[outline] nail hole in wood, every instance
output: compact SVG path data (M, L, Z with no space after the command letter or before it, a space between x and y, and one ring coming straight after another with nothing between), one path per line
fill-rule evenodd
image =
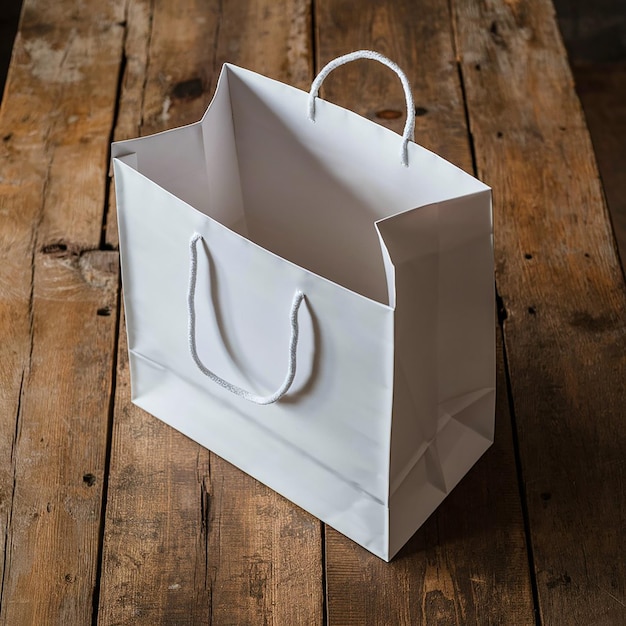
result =
M87 486L92 487L96 482L96 478L92 473L88 473L83 476L83 481Z
M386 109L376 112L376 116L380 119L388 120L392 120L400 118L403 112L395 110Z
M7 142L11 139L13 135L12 133L8 133L3 137L3 141Z
M476 64L475 66L475 70L477 71L481 71L481 67L480 64Z
M103 307L97 309L97 315L100 316L109 316L111 315L111 311L110 307Z
M43 254L58 254L67 251L67 245L62 242L55 243L43 246L41 250Z
M536 315L536 310L533 306L529 306L531 307L528 307L528 313L531 315Z
M493 40L496 44L500 46L504 46L505 44L504 38L502 36L499 32L497 22L493 21L490 26L489 31Z
M525 253L524 258L528 260L532 259L533 258L532 254L528 253Z
M417 106L415 109L415 115L419 117L422 116L426 115L428 113L428 109L424 108L426 107Z
M497 138L501 138L503 137L503 133L500 131L498 131L497 134Z

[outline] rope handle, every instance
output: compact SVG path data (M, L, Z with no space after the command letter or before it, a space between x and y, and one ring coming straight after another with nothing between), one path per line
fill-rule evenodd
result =
M324 66L312 83L308 98L308 118L315 123L315 99L324 80L333 70L340 66L358 59L370 59L378 61L393 70L399 77L404 91L407 109L407 118L402 136L401 161L404 166L408 168L408 142L414 140L415 110L411 88L408 79L402 69L395 63L380 53L369 50L360 50L338 57Z
M284 396L292 385L296 371L296 359L299 329L298 324L298 311L305 296L300 290L296 291L293 299L289 317L291 330L288 354L288 369L284 380L278 389L273 393L265 396L257 395L223 379L205 366L197 353L196 338L196 327L195 296L197 277L197 260L198 256L197 247L198 241L205 241L200 233L194 233L190 240L189 246L190 262L189 281L187 298L188 312L188 343L191 356L199 370L212 381L236 395L257 405L266 405L274 403Z

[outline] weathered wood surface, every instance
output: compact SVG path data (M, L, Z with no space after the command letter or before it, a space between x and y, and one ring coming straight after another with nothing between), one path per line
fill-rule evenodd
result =
M0 409L1 429L0 508L0 543L3 547L0 624L19 625L90 622L98 568L101 510L115 337L118 282L117 253L98 250L106 179L104 175L116 88L122 36L120 3L85 2L79 8L72 2L30 2L25 6L0 118L0 215L0 321Z
M461 55L470 125L473 134L479 176L494 188L497 283L505 314L504 334L518 438L541 620L548 624L617 624L626 621L626 430L626 291L591 145L549 1L490 3L455 2L457 45Z
M617 624L626 621L625 462L626 295L591 147L549 2L447 0L364 2L273 0L109 0L105 3L26 0L0 118L0 450L0 624L455 624ZM497 276L504 344L499 343L497 442L391 564L383 563L238 470L131 405L123 319L118 307L117 233L107 160L109 140L154 132L198 119L209 101L222 63L228 60L305 89L322 62L362 46L383 51L408 70L418 109L417 140L494 186ZM325 83L324 96L399 130L403 100L395 77L371 62L341 69Z

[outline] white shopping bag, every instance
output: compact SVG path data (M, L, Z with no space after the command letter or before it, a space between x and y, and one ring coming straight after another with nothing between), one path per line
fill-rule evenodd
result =
M415 532L493 441L495 384L494 301L490 188L412 141L414 113L409 85L399 67L380 55L365 50L341 57L322 70L309 94L230 64L223 67L213 101L201 121L189 126L113 145L125 306L130 358L133 402L268 485L380 557L389 560ZM403 138L349 111L316 98L322 79L337 65L361 57L377 59L398 73L406 92L408 117Z

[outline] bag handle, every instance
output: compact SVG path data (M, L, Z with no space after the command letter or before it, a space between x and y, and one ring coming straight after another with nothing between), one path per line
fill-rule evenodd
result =
M324 80L337 67L358 59L370 59L378 61L393 70L399 77L404 91L407 109L407 118L402 136L401 161L404 166L408 168L408 142L414 140L415 110L411 88L407 77L398 65L380 53L369 50L360 50L338 57L324 66L312 83L308 98L308 118L315 123L315 99Z
M199 370L212 381L236 395L256 404L263 405L273 404L286 394L293 382L296 371L296 356L299 330L298 325L298 310L304 298L304 294L300 290L296 291L292 303L290 314L291 335L289 344L288 365L287 373L283 382L275 392L266 396L262 396L252 393L225 380L207 368L202 362L197 352L196 339L195 293L197 278L197 241L205 241L200 233L194 233L189 242L190 264L189 281L187 298L188 310L188 342L190 354Z

